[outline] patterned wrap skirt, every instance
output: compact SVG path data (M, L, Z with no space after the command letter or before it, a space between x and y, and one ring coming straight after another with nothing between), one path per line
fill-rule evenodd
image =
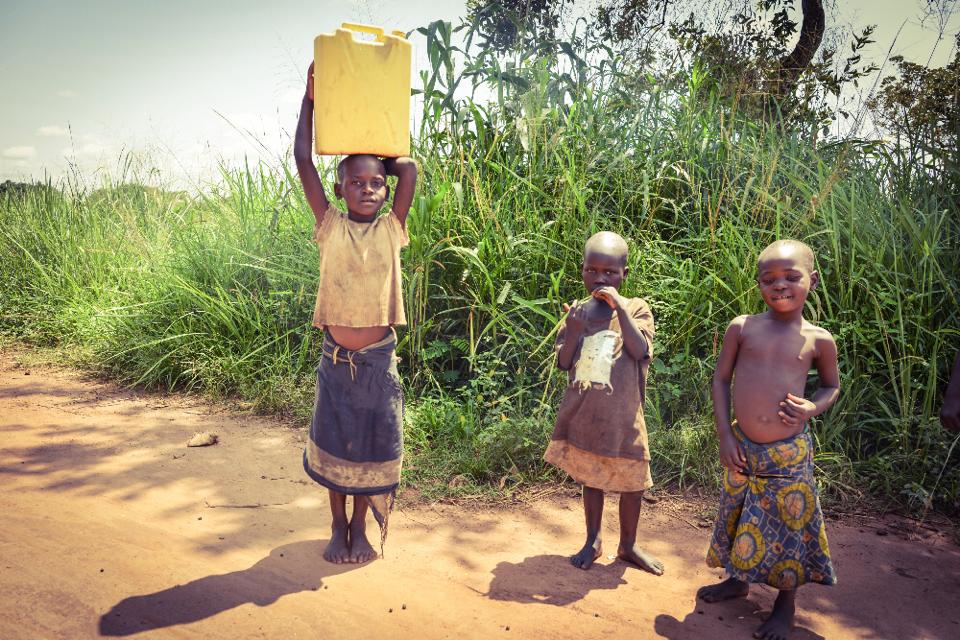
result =
M836 582L813 473L813 441L808 427L792 438L762 444L749 441L734 422L733 431L747 458L747 474L726 470L718 514L706 560L708 566L725 568L730 576L751 583L765 583L778 589L791 590L808 582L832 585Z
M317 369L316 397L309 437L303 459L306 473L319 484L342 494L366 497L381 531L381 550L387 534L387 522L400 478L402 458L403 392L397 371L396 334L392 332L383 340L356 351L343 348L327 333L323 345L323 355Z

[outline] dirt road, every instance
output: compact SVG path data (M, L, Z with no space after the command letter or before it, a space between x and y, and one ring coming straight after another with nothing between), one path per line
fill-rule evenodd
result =
M556 498L521 508L473 510L441 505L411 507L401 499L391 524L385 558L366 565L330 565L320 555L329 534L325 496L301 471L302 432L268 420L235 413L188 398L129 392L65 371L21 366L14 352L0 353L0 633L2 640L134 636L141 638L537 638L747 638L770 608L775 591L755 587L748 599L711 606L694 601L695 588L718 578L701 561L710 532L698 526L696 510L668 500L644 509L640 531L647 547L665 561L668 573L658 578L604 556L588 573L570 567L564 556L581 545L581 512L575 498ZM960 638L960 551L942 535L907 541L892 522L832 522L827 524L840 582L836 587L809 586L799 591L796 638ZM186 449L188 437L204 428L220 434L220 445ZM615 505L608 503L605 539L615 544Z

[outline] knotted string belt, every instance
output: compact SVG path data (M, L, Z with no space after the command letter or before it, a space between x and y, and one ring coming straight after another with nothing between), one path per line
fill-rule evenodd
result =
M395 330L391 326L390 331L386 337L359 350L352 350L342 347L329 339L325 340L322 349L324 356L329 357L335 366L339 361L346 360L350 368L351 380L356 382L357 364L354 360L355 356L360 355L362 364L362 358L366 356L371 352L391 343L396 343L397 338Z
M351 380L356 382L356 375L357 367L354 361L354 356L357 352L346 349L342 350L346 352L346 359L350 368ZM341 349L341 345L335 345L331 353L324 349L324 355L328 356L331 358L334 365L338 364L338 359Z

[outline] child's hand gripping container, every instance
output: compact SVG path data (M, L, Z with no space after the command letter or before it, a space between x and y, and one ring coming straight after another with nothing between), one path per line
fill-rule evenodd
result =
M407 156L411 150L409 133L411 68L411 44L400 30L386 35L381 28L364 25L345 23L334 34L320 34L315 38L314 97L315 151L322 155L366 153L386 157ZM372 33L377 37L375 41L356 40L353 31Z

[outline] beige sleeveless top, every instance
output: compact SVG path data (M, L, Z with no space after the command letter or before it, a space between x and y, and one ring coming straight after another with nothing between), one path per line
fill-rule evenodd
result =
M406 230L392 211L365 223L351 221L346 214L331 205L314 231L314 239L320 250L320 277L313 319L313 326L322 328L328 325L355 327L406 325L401 288L400 249L408 245L409 240Z

